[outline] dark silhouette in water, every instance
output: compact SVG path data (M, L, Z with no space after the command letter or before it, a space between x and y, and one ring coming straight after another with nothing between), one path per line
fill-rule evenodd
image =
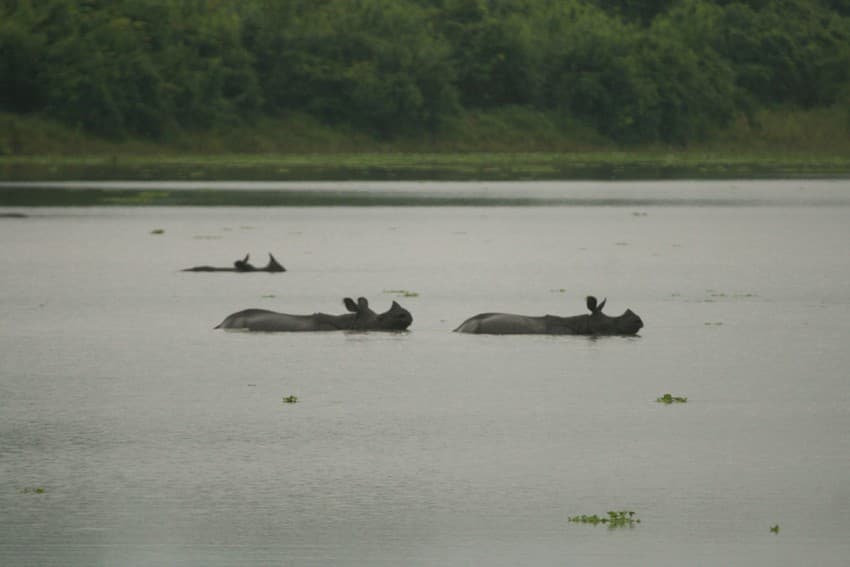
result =
M249 309L230 314L215 329L239 329L253 331L278 332L306 332L348 330L371 331L403 331L412 323L412 314L394 301L388 311L380 314L373 312L365 298L360 297L356 303L350 298L344 298L344 304L350 313L339 315L316 313L309 315L296 315L280 313L263 309Z
M609 317L601 312L607 300L597 303L596 297L588 296L585 302L591 314L563 317L550 315L540 316L531 316L502 313L482 313L469 318L456 328L454 332L482 334L535 334L580 335L634 335L644 326L641 318L629 309L617 317Z
M237 271L255 271L256 269L249 262L249 258L250 254L246 252L246 256L242 260L238 260L234 261L234 266Z
M201 272L257 272L276 273L285 272L286 270L269 252L269 259L268 264L264 267L258 268L249 263L249 253L243 259L235 261L233 267L198 266L182 270L182 271Z

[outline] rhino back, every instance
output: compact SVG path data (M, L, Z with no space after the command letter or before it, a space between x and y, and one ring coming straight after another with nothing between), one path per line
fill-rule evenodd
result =
M463 322L455 331L465 333L490 334L539 334L545 332L544 317L533 317L521 315L502 313L484 313L472 317Z
M243 329L251 331L280 332L289 332L327 330L334 330L338 328L327 321L323 321L317 317L322 314L310 315L292 315L261 309L248 309L230 315L220 324L214 328L229 329ZM329 320L330 316L323 316Z
M590 316L586 315L581 315L566 317L547 315L545 319L546 334L567 335L592 334L589 327Z

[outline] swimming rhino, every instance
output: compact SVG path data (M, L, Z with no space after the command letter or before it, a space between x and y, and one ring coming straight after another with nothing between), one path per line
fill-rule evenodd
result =
M249 253L242 259L234 261L233 266L229 267L198 266L182 270L182 271L201 272L238 272L242 273L251 272L261 272L274 273L285 272L286 270L274 257L270 252L268 264L264 267L258 268L252 265L249 261Z
M598 304L595 297L589 295L586 299L586 304L591 314L563 317L550 315L540 316L530 316L502 313L482 313L469 318L454 330L456 332L482 334L542 334L565 335L635 335L643 326L642 319L628 308L621 316L611 317L601 313L607 299Z
M380 314L374 312L369 306L367 299L360 297L356 303L350 298L345 298L344 303L350 314L330 315L322 313L315 313L311 315L295 315L280 313L263 309L249 309L230 314L215 329L240 329L252 331L279 332L302 332L348 330L371 331L403 331L412 323L412 314L394 301L388 311Z

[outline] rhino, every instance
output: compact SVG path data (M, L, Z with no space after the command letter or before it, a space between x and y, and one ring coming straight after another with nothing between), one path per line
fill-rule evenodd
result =
M570 335L635 335L643 326L642 319L628 308L621 316L611 317L601 313L607 298L599 304L594 296L586 296L586 304L591 314L563 317L551 315L531 316L503 313L482 313L469 318L454 330L455 332L481 334L535 334Z
M277 332L304 332L350 330L357 331L402 331L407 329L413 321L411 313L394 301L388 311L378 314L371 309L366 298L360 297L356 302L346 296L343 301L349 313L338 315L319 313L308 315L296 315L281 313L263 309L249 309L230 314L215 329L238 329L252 331Z
M249 254L246 254L244 258L234 261L233 266L229 267L198 266L185 269L181 271L200 272L237 272L241 273L254 272L261 272L274 273L285 272L286 270L274 257L270 252L269 255L269 260L266 267L258 268L249 263Z

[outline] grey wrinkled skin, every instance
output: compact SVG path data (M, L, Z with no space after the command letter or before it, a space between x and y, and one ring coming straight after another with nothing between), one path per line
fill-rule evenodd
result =
M344 298L344 304L350 313L339 315L332 315L321 313L315 313L311 315L292 315L261 309L249 309L230 314L215 329L235 329L268 332L305 332L351 330L358 331L403 331L412 323L412 314L394 301L388 311L379 314L370 309L367 300L361 296L356 303L350 298Z
M541 334L564 335L635 335L643 326L642 319L628 308L621 316L611 317L601 313L607 299L603 301L598 306L595 297L588 296L586 301L590 314L562 317L550 315L540 316L531 316L503 313L482 313L469 318L454 330L455 332L481 334Z

